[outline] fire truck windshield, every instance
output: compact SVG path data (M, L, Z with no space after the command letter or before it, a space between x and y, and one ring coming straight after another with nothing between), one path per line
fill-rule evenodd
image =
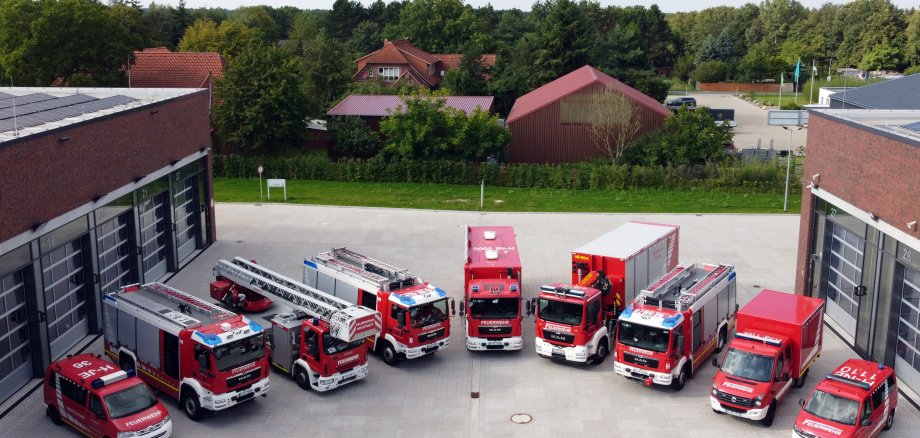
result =
M619 342L628 346L650 350L658 352L667 352L670 335L668 330L622 321L619 323L618 338Z
M448 315L446 298L427 304L411 307L410 312L411 323L414 328L419 328L441 322L447 319Z
M120 418L136 414L148 409L156 404L157 400L145 384L137 384L111 394L104 396L104 403L108 409L109 415L113 418Z
M859 403L854 400L817 390L813 394L804 407L804 411L821 418L843 424L854 425L857 418Z
M340 353L353 349L361 345L365 342L364 338L359 339L351 342L347 342L334 337L328 333L324 333L322 342L326 354L329 355Z
M540 298L538 308L538 317L547 321L576 326L580 326L582 321L582 305L578 304L544 298Z
M773 369L774 357L738 350L734 348L730 348L726 355L721 371L726 374L745 379L761 382L770 382Z
M519 309L519 300L514 298L494 298L492 299L471 299L469 302L469 312L471 317L475 319L508 319L517 317Z
M259 334L232 342L225 345L221 345L213 348L213 353L218 371L224 371L250 363L260 358L264 355L264 335L260 332Z

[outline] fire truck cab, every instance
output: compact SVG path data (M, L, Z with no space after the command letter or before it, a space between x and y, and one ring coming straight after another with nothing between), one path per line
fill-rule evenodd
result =
M794 437L840 437L844 438L857 437L875 437L892 426L898 399L898 394L895 374L892 368L881 364L859 359L848 359L818 384L807 400L799 400L803 408L797 417L793 427Z
M88 354L81 354L49 364L44 376L43 393L46 412L54 424L67 423L85 435L92 437L109 437L168 438L172 432L172 423L166 409L157 399L145 383L134 375L133 371L129 373L98 357Z
M448 305L448 299L445 291L426 282L407 271L344 248L335 248L331 251L324 252L304 261L304 284L351 303L381 312L381 331L367 338L374 351L378 352L388 365L395 366L401 359L416 359L433 354L448 347L450 340L450 317L452 312Z
M244 316L235 314L215 305L161 283L126 285L121 291L105 294L103 302L104 336L105 353L124 370L133 370L152 387L178 400L187 416L194 420L201 419L207 412L223 410L258 396L267 396L269 385L267 354L264 331L260 325Z
M496 350L521 350L523 346L522 327L521 266L513 228L508 226L467 227L466 252L464 271L464 284L465 296L460 305L460 316L464 318L466 329L466 349L473 351Z
M533 312L536 318L535 325L535 347L538 355L556 360L567 361L597 365L603 362L610 348L610 342L605 316L601 291L593 288L561 283L555 283L550 285L542 286L539 295L528 303L528 313Z
M304 389L311 389L322 392L362 379L368 375L365 338L380 332L380 313L355 305L281 275L246 259L237 257L232 260L220 260L214 267L214 274L238 288L257 292L259 296L271 297L290 308L287 312L275 314L271 319L271 364L288 374Z
M650 285L621 313L616 334L615 372L628 378L643 380L648 387L653 384L670 385L679 391L684 384L714 351L720 351L725 344L729 332L734 325L737 311L735 272L731 264L685 264L678 266Z

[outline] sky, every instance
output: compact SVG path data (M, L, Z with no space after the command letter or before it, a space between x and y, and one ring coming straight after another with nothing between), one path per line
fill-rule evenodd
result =
M760 0L599 0L600 4L604 6L610 5L625 6L636 5L649 6L656 3L663 12L675 12L701 10L710 7L723 5L732 6L738 6L748 3L755 3L759 4ZM202 7L220 7L231 9L241 6L257 5L261 4L275 7L286 6L294 6L299 8L322 9L330 9L335 0L311 0L305 1L271 0L186 0L187 7L193 8ZM504 9L517 8L523 10L530 10L535 0L466 0L465 3L477 8L490 3L495 9ZM852 0L799 0L806 7L815 8L825 3L847 4ZM893 4L903 9L907 9L919 6L917 0L892 0ZM155 2L170 4L174 6L178 4L178 0L161 0ZM372 0L359 0L366 5L374 2Z

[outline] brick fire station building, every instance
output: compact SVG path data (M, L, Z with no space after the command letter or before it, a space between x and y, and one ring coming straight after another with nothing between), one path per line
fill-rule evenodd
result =
M42 372L46 365L101 330L101 295L125 284L154 281L176 271L215 239L210 162L210 132L207 90L187 89L0 88L0 404Z
M920 189L920 110L827 109L810 111L807 156L804 167L804 186L797 265L796 292L827 299L827 324L862 356L894 367L905 394L918 403L920 391L920 225Z

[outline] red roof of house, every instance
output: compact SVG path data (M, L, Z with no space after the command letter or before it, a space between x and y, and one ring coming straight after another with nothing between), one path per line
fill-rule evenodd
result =
M357 78L369 64L378 65L397 65L406 67L405 70L414 72L409 75L420 84L431 86L437 85L441 79L441 71L449 71L458 67L462 58L463 54L430 54L414 46L406 39L398 40L384 40L384 46L380 49L356 59L357 71L353 76ZM494 66L496 58L495 54L485 54L480 58L485 66ZM402 73L400 79L406 75ZM435 66L432 71L431 66Z
M226 65L226 61L220 54L207 52L173 52L162 48L150 48L134 52L135 61L130 70L130 86L137 88L207 88L209 83L209 78L218 78L222 76L222 72Z
M511 123L555 102L575 92L595 83L599 83L616 90L638 103L664 116L671 114L662 103L588 65L585 65L518 98L508 116L506 123Z
M443 62L445 72L458 68L463 58L463 54L436 54L432 56L435 56ZM494 54L485 54L480 57L481 62L484 66L491 67L495 65L496 55Z
M388 116L391 112L404 105L402 97L391 95L350 95L328 111L325 115L334 116L349 116L382 117ZM484 110L491 111L493 106L494 96L446 96L438 98L446 99L446 107L459 109L470 115L478 107Z

